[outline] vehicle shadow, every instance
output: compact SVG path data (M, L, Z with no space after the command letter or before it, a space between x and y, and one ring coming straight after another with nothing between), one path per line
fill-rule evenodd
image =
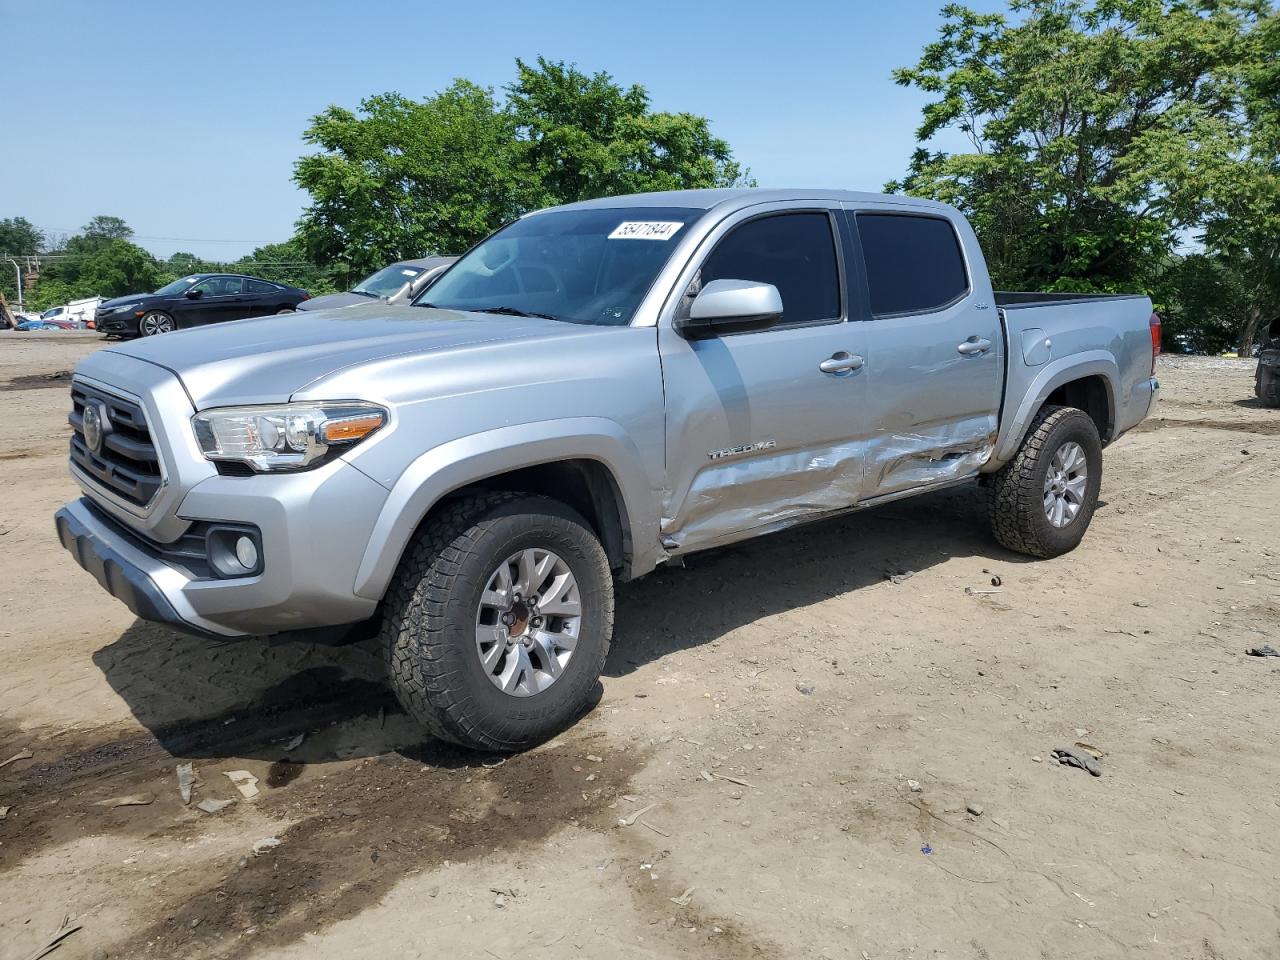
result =
M475 755L427 737L422 728L404 713L383 678L382 660L374 639L343 646L319 644L301 637L251 638L221 643L177 633L157 624L138 620L113 642L93 654L94 663L134 715L168 753L177 758L239 757L302 764L398 753L431 765L449 767L475 762ZM302 744L290 745L301 734Z
M421 727L404 713L385 683L382 658L375 638L341 646L320 644L302 635L220 642L181 635L162 626L139 620L92 658L136 718L172 756L190 758L236 756L302 764L396 752L438 767L474 763L477 755L425 738ZM688 557L684 567L664 568L618 590L614 641L604 675L617 678L671 653L709 643L752 621L884 582L889 575L922 571L955 557L974 557L1003 566L1028 561L998 546L988 533L984 497L969 487L918 497ZM910 602L910 580L899 586L904 604ZM288 746L299 734L307 735L299 747Z
M892 574L917 573L956 557L978 557L990 567L1030 562L1030 558L1003 549L990 535L984 495L968 486L907 499L687 557L685 568L661 568L651 575L619 588L613 644L604 674L616 678L671 653L709 643L755 620L884 583ZM908 580L899 585L903 603L909 603L912 583Z

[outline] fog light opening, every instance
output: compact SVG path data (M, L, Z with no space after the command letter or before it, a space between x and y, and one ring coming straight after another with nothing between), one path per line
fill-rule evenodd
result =
M263 562L260 536L257 531L232 527L214 527L208 531L208 559L213 572L220 578L239 578L258 575L262 572Z

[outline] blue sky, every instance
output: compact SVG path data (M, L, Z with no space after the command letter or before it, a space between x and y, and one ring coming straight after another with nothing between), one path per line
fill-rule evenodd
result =
M571 60L587 71L608 70L620 83L645 85L656 108L705 114L763 186L813 186L875 190L902 172L913 147L922 96L891 83L890 69L914 62L922 45L936 35L942 0L816 2L735 0L711 2L486 2L481 4L274 0L206 2L71 0L0 0L0 32L6 65L0 85L0 217L23 215L48 232L74 231L95 214L121 215L136 230L138 241L161 257L180 249L219 259L240 256L261 243L286 239L307 198L290 180L308 118L332 102L354 109L364 96L391 90L420 98L461 77L498 88L513 79L515 57ZM974 0L975 8L998 9L1000 0Z

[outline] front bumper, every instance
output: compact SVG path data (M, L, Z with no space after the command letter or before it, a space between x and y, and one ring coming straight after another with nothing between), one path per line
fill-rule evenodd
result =
M55 525L60 542L75 558L82 568L91 573L108 593L120 600L139 618L167 624L184 632L207 638L224 639L241 635L204 620L182 598L179 574L156 561L115 531L81 499L66 505L55 514Z
M115 335L126 336L136 336L139 331L138 325L139 319L132 311L118 314L99 314L95 315L94 323L98 332Z
M199 523L240 525L261 532L262 568L259 574L223 579L198 564L183 561L172 541L153 540L86 497L68 504L55 514L59 540L110 594L121 600L140 618L159 621L201 636L236 637L353 623L374 615L378 601L355 595L355 575L387 491L359 471L339 460L305 473L240 477L214 476L196 484L183 498L177 512L187 533Z

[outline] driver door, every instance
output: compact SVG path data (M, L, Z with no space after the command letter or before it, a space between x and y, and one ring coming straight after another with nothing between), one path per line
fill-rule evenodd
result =
M864 324L849 321L849 298L845 281L845 254L836 213L826 206L797 202L752 208L729 217L710 234L702 256L679 281L688 286L674 311L686 310L701 285L720 278L772 283L783 301L783 317L773 328L686 341L672 327L673 312L658 327L667 408L666 439L668 472L661 531L665 543L682 551L723 544L854 504L862 482L864 378L860 365L864 349Z
M177 310L179 325L183 327L196 326L241 318L247 315L243 294L243 281L240 277L207 277L188 290Z

